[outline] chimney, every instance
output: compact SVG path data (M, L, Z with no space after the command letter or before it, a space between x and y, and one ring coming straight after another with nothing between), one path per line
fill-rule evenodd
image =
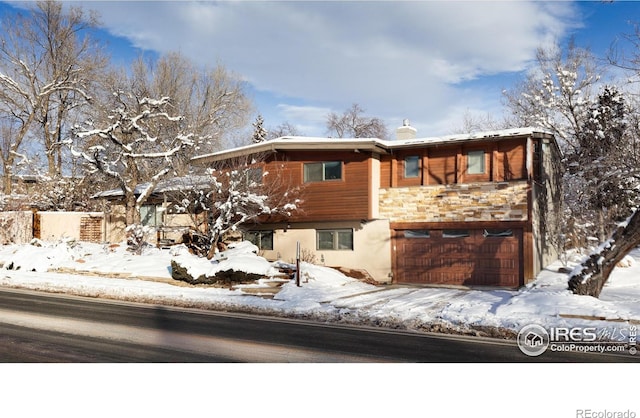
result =
M397 128L396 133L396 140L402 140L415 139L416 135L417 129L411 126L410 125L409 119L403 119L403 126Z

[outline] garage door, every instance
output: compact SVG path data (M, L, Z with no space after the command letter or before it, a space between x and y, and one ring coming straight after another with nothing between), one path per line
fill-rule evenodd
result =
M496 286L519 287L522 283L522 229L449 229L447 230L396 230L394 235L396 256L395 276L397 283Z

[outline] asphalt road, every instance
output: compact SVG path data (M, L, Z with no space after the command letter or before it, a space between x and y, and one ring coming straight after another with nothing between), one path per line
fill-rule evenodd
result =
M368 327L345 326L263 316L184 309L0 288L0 362L177 362L184 363L207 362L258 362L262 363L301 362L308 363L335 362L442 362L638 362L640 357L627 354L603 354L547 352L538 357L524 356L513 342L483 338L428 334Z

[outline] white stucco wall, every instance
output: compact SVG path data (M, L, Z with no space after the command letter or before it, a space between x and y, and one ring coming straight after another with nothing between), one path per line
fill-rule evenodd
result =
M359 222L342 222L294 224L287 228L285 224L271 225L260 225L251 230L274 230L274 250L264 251L260 253L266 258L272 260L280 259L286 262L295 262L296 254L296 243L299 242L303 251L315 256L315 263L331 267L343 267L358 270L364 270L374 279L379 282L390 282L392 269L390 229L388 220L375 220L363 224ZM354 250L316 250L316 231L327 229L354 229Z
M36 212L40 218L40 239L48 241L53 241L65 238L80 240L80 230L81 218L86 217L102 218L102 227L104 232L104 221L102 212Z

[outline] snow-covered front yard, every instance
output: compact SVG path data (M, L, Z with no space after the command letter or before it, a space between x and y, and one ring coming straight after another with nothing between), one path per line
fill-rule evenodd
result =
M125 365L83 365L30 368L24 365L4 365L0 389L4 407L16 415L45 416L56 407L70 417L154 416L163 417L214 415L284 417L308 416L322 418L347 414L372 417L415 417L438 416L467 417L575 417L585 407L592 411L627 410L637 406L637 369L628 364L606 364L577 368L572 364L461 364L359 365L339 364L275 365ZM603 336L619 337L618 330L640 322L640 264L628 259L629 267L617 269L598 299L573 295L566 288L566 275L554 272L559 265L550 266L534 283L518 291L502 290L470 290L400 286L375 286L355 280L327 267L302 264L302 287L288 279L271 298L249 294L247 290L194 286L171 280L170 263L173 258L196 273L233 267L273 275L277 266L251 253L252 247L245 244L231 251L227 260L217 264L190 255L183 246L167 250L150 249L140 256L129 254L124 245L109 246L62 242L0 247L0 286L5 286L201 308L222 309L412 329L497 335L513 337L522 326L534 323L549 326L596 326ZM253 288L269 289L271 280L264 280ZM585 390L598 381L597 394ZM640 251L632 255L640 261Z
M270 263L253 253L256 248L246 242L228 251L226 260L215 262L193 256L182 246L165 249L148 248L139 256L130 254L124 245L101 245L68 241L35 245L8 245L0 247L0 285L4 286L171 305L301 317L315 320L383 326L421 331L438 331L506 337L514 337L523 326L534 323L547 327L562 326L571 327L580 326L597 327L601 336L616 339L621 328L640 323L640 262L640 250L626 259L628 267L617 268L599 298L573 295L567 288L567 275L556 272L560 264L554 264L540 274L536 281L520 290L473 290L403 286L375 286L348 277L331 268L302 263L301 287L291 280L270 291L278 280L265 279L254 285L239 286L232 289L207 286L194 286L171 279L171 259L176 260L196 274L231 269L272 276L278 275L277 263Z

